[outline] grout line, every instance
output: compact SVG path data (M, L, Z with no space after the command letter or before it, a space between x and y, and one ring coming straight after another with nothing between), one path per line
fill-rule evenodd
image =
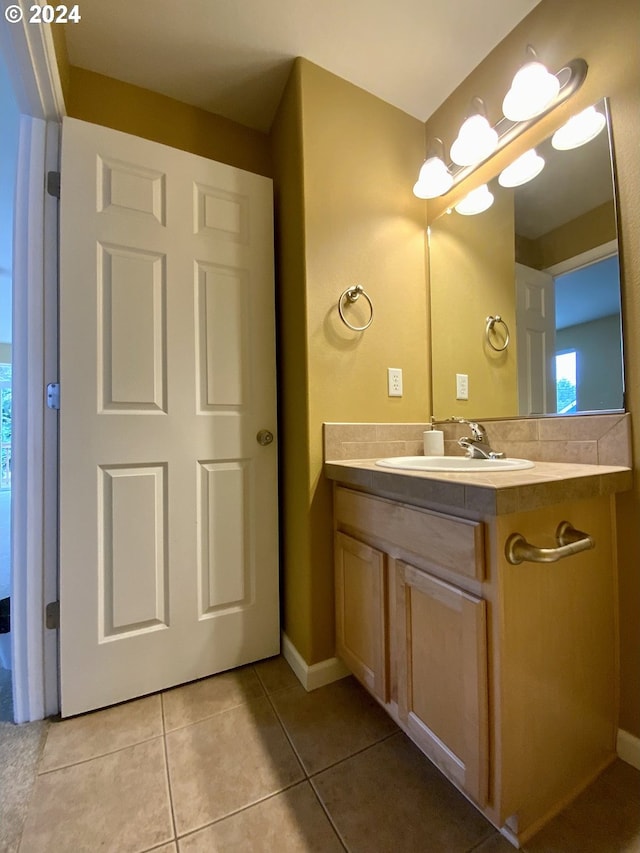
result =
M349 850L348 846L337 826L328 808L323 801L311 777L308 781L316 799L326 816L338 839L344 850L348 852Z
M489 826L488 834L480 839L464 852L466 853L474 853L474 851L478 851L483 845L493 837L496 836L499 838L503 838L503 837L498 830L491 826ZM526 853L525 849L521 847L521 853ZM508 843L505 838L505 842Z
M243 701L239 701L235 704L220 709L203 717L166 729L165 733L168 734L173 733L197 724L205 722L224 713L247 705L256 700L264 698L263 696L253 696Z
M202 825L176 836L176 841L181 840L198 833L205 829L218 824L229 818L236 816L258 805L276 797L300 785L306 784L309 780L305 778L288 785L276 791L274 791L223 815Z
M314 778L323 773L338 766L354 757L359 755L383 743L400 734L404 734L401 729L399 729L357 750L325 767L322 768L308 775L309 781L313 781Z
M169 765L167 740L166 739L165 711L164 704L164 696L161 692L160 696L161 706L161 713L163 733L162 737L166 772L166 779L173 833L173 839L176 840L176 849L177 847L177 829L173 794L172 789Z
M284 735L292 750L299 764L306 779L310 778L301 756L298 751L284 724L284 723L279 714L277 709L272 700L270 695L267 694L268 701L280 725Z
M73 767L82 765L102 758L107 757L132 748L155 740L163 737L163 732L140 740L137 740L124 746L104 752L92 756L38 772L37 776L43 776Z

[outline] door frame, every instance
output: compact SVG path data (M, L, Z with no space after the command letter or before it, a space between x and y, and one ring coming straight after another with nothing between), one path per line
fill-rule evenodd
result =
M14 719L18 723L40 719L59 711L58 666L58 632L45 627L46 604L57 599L58 573L58 463L57 458L58 414L45 406L45 385L58 379L57 314L58 290L58 203L46 191L45 172L59 169L59 124L66 111L50 25L28 23L29 1L17 0L23 12L22 23L0 28L0 48L5 58L21 116L16 187L14 233L12 358L14 387L13 406L14 437L12 459L12 668Z

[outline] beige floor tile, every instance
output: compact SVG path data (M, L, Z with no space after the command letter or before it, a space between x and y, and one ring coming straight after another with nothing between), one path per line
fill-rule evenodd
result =
M640 853L640 771L619 760L609 768L584 792L577 799L524 846L527 853L610 853Z
M315 776L312 781L350 853L427 853L466 853L495 831L476 809L457 791L402 733L398 734Z
M266 692L269 694L281 689L292 687L300 684L292 669L287 662L282 656L278 656L254 664L255 670Z
M160 695L155 695L70 719L52 723L49 730L39 770L43 772L100 756L162 735L163 731Z
M173 803L178 835L190 832L292 785L303 778L304 774L267 699L261 698L220 713L203 721L168 733L166 737Z
M145 851L145 853L178 853L178 850L176 842L171 842L171 843L157 847L152 848L148 851Z
M180 840L180 853L247 853L275 853L341 853L343 848L309 784L305 782Z
M271 699L308 774L316 773L397 731L397 727L391 719L353 678L349 677L307 693L301 685L274 693Z
M511 843L506 840L496 829L492 835L478 846L472 848L472 853L514 853L515 849Z
M37 775L37 770L49 725L47 721L40 721L18 725L2 721L0 725L0 852L5 853L14 853L17 849L31 794Z
M166 732L197 722L220 712L244 703L264 694L261 684L252 666L248 666L203 679L165 692L162 696Z
M24 853L71 851L75 853L131 853L169 842L173 837L163 739L159 738L88 761L38 776L26 819L20 850Z

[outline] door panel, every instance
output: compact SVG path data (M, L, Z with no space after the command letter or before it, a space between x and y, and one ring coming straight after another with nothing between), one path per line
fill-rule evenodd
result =
M555 287L551 274L516 263L516 303L519 415L552 413L556 411L555 384Z
M276 432L272 206L272 187L269 179L104 128L65 118L62 142L60 344L60 566L62 715L98 708L275 654L279 651L276 444L261 448L254 437L261 427Z

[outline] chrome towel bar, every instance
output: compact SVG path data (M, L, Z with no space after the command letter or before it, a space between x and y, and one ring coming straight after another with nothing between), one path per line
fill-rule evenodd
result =
M510 534L505 545L505 554L509 563L517 565L523 562L546 563L554 562L577 553L594 548L595 543L591 536L574 528L568 521L562 521L556 531L556 540L559 547L551 548L542 548L531 544L519 533Z

